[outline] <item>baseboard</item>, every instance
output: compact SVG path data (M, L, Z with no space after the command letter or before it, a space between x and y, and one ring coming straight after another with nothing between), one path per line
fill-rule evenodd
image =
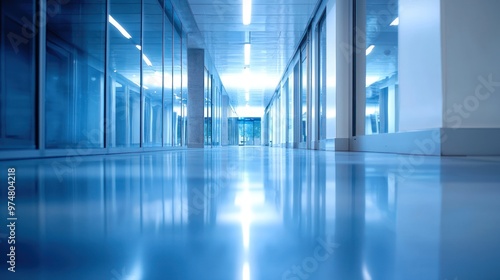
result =
M402 154L408 154L431 155L439 156L441 153L441 129L432 129L430 130L384 134L370 135L353 137L350 141L350 151L369 152L393 153Z
M347 138L336 138L334 139L328 139L319 141L319 150L330 151L349 151L349 141L351 141Z
M443 156L496 156L500 155L500 128L461 128L457 129L451 128L444 128L419 131L372 135L353 137L350 141L350 151L408 154Z
M187 147L190 149L195 148L204 148L204 144L202 142L201 144L197 143L188 143Z
M350 139L348 138L335 138L335 151L349 151L350 149Z
M462 128L458 129L448 128L444 128L442 131L442 137L441 154L444 156L496 156L500 155L500 128Z

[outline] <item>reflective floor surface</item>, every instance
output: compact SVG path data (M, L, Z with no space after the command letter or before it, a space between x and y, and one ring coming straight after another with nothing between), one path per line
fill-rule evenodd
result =
M77 279L130 280L134 279L239 280L296 280L300 279L383 280L399 279L432 280L500 279L500 158L443 158L364 153L342 153L266 148L235 147L216 149L171 151L167 152L0 162L1 195L0 200L0 279ZM14 216L8 213L8 168L15 168ZM8 271L11 248L14 239L15 273ZM9 226L12 217L16 218L14 231Z

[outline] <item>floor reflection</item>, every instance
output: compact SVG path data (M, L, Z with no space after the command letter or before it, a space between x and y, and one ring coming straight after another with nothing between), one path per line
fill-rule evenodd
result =
M0 231L0 248L2 259L1 279L211 279L215 280L320 279L500 279L500 237L500 160L481 158L429 158L416 162L405 156L361 153L340 153L247 147L93 157L69 158L0 162L1 178L6 183L7 168L16 167L16 208L18 220L16 226L16 274L7 271L8 233L5 226ZM7 224L7 210L0 211L0 218ZM1 193L2 206L7 200L6 188Z

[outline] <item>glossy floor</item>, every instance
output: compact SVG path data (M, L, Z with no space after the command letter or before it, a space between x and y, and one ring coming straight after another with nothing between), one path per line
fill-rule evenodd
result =
M418 280L437 279L459 280L472 279L500 279L500 158L444 158L362 153L341 153L279 149L234 147L230 148L119 155L102 157L86 157L0 162L2 187L1 194L0 260L1 264L0 279L100 279L109 280L142 279L232 280L313 279L371 280L412 279ZM10 251L7 204L8 170L11 166L16 168L15 223L15 274L8 271L7 255Z

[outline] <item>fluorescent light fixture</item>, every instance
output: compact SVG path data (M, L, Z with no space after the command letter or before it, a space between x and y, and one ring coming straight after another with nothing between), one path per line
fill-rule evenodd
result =
M247 43L244 46L244 59L245 65L250 65L250 60L251 48L251 44Z
M142 50L142 47L140 45L136 45L136 47L138 50Z
M370 45L366 50L366 54L367 56L372 52L375 47L375 45Z
M244 25L248 25L251 23L252 9L252 1L250 0L242 0L243 2L243 11L242 9L243 15L243 23Z
M399 17L398 17L389 25L392 26L398 26L399 24Z
M110 14L109 17L109 22L118 29L123 36L128 39L130 39L133 37L115 20Z
M152 65L152 64L148 57L144 54L143 55L143 59L147 65L151 67Z

